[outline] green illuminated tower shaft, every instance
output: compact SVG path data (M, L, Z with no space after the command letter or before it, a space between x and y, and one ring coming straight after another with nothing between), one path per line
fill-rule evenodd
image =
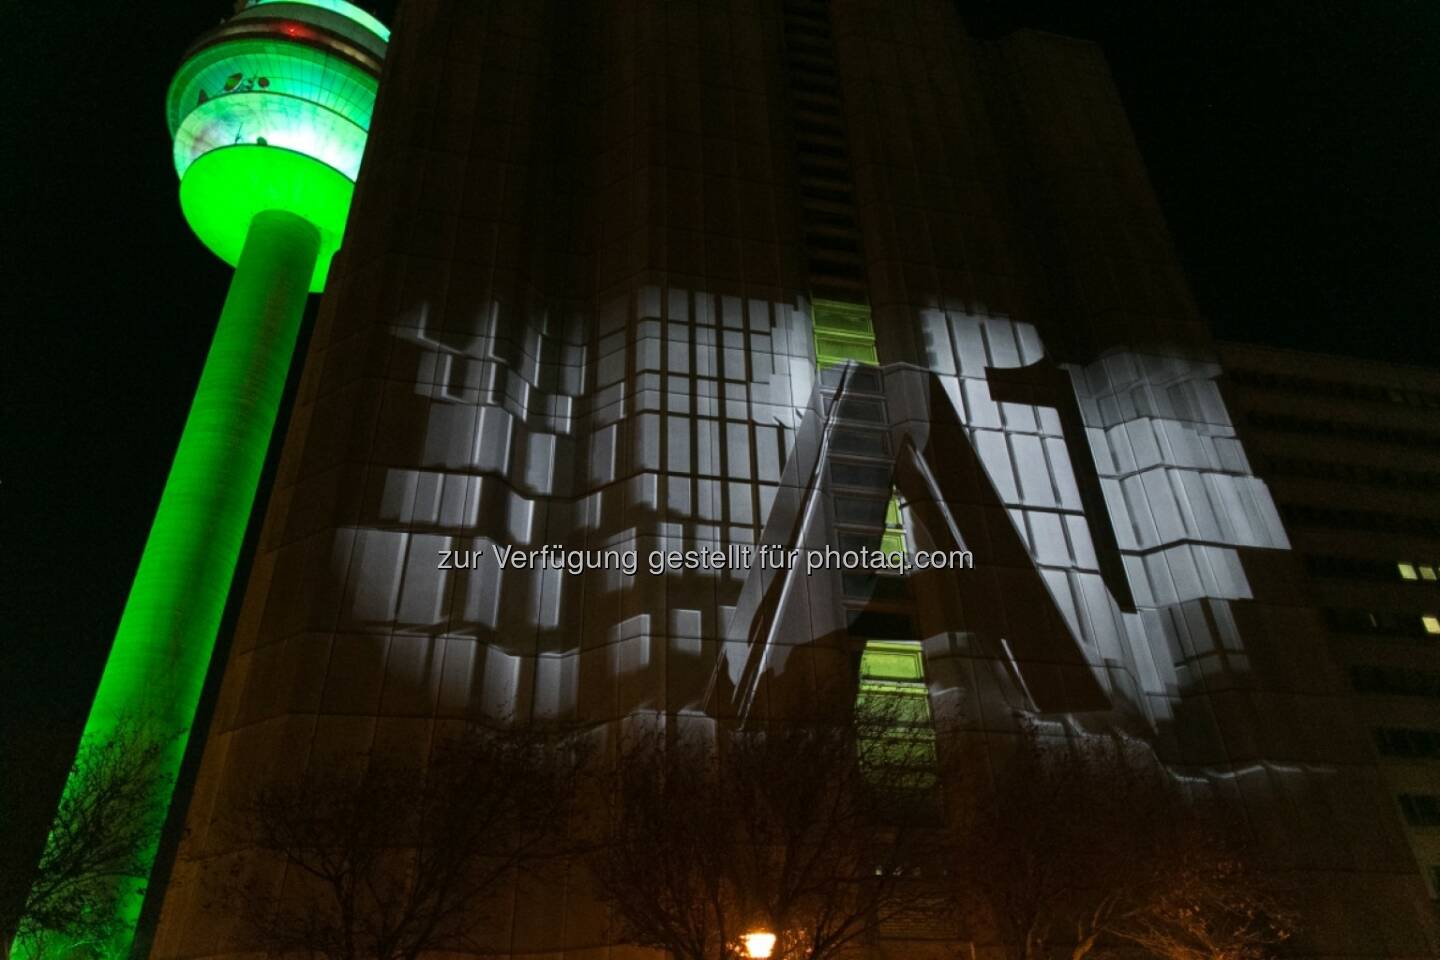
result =
M83 736L101 741L122 722L138 722L146 734L171 738L164 771L171 779L178 772L188 730L194 717L277 416L320 243L320 233L308 222L285 211L266 211L255 216L246 237L205 366ZM142 905L144 882L129 883L119 908L121 924L132 933ZM155 800L160 808L168 807L170 782L167 778ZM129 935L116 946L118 956L128 948Z
M311 224L285 211L268 211L255 216L245 241L208 357L93 707L86 732L138 713L164 730L183 731L192 719L248 521L291 360L319 244L319 234Z
M345 0L246 0L234 16L200 38L184 57L165 100L182 210L199 239L236 268L209 355L83 735L83 744L103 750L123 728L164 745L149 809L162 814L168 809L238 562L309 292L323 291L332 257L340 245L369 128L389 34L385 25ZM109 926L116 931L103 953L116 959L129 953L144 900L147 877L133 877L106 888L119 894ZM25 945L26 951L64 957L78 945L65 930L49 930ZM70 773L61 810L70 810L99 773L85 768L83 758ZM51 831L49 852L76 834L62 814ZM158 843L138 853L138 873L151 873Z

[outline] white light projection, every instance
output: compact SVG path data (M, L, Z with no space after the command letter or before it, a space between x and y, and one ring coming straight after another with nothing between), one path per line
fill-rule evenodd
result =
M816 389L809 307L650 286L606 305L596 317L541 315L524 321L493 304L475 330L463 336L441 331L425 309L393 328L414 367L407 396L386 395L413 435L368 502L374 521L339 533L334 557L345 582L341 631L388 636L387 681L432 691L437 715L607 721L639 711L698 713L718 708L711 689L749 570L691 571L654 576L643 570L501 570L493 547L639 551L713 549L758 543L782 485L786 471ZM1151 729L1172 717L1177 698L1216 657L1243 671L1245 655L1230 604L1250 597L1237 547L1288 547L1265 486L1252 476L1215 389L1217 366L1119 353L1069 371L1109 516L1088 516L1060 417L1052 406L995 401L987 371L1029 367L1044 359L1035 329L1005 319L926 310L920 317L930 370L907 368L941 387L999 505L1028 557L1009 557L982 495L952 511L956 539L975 553L975 577L994 597L1001 651L980 651L978 659L1014 660L1029 631L1022 611L1026 575L1037 576L1115 711ZM989 709L1035 708L1037 698L1014 669L987 694L985 676L945 668L945 644L928 643L933 701L960 699L964 721L984 723ZM804 618L784 622L784 644L793 648L846 633L839 578L816 576L789 588ZM1127 613L1107 586L1093 536L1098 524L1111 524L1135 610ZM479 557L470 569L440 569L447 551ZM914 619L926 642L939 638L933 613ZM911 543L928 542L909 517ZM994 618L971 605L963 619Z
M1146 720L1152 725L1171 718L1179 691L1193 689L1206 657L1228 658L1231 669L1245 671L1244 650L1230 605L1252 597L1236 548L1290 548L1269 491L1252 473L1217 389L1218 364L1116 351L1084 367L1067 366L1109 516L1086 516L1076 475L1055 408L994 401L986 369L1022 368L1042 361L1041 339L1030 324L931 309L920 316L930 368L938 375L1056 603L1098 670L1117 680L1109 665L1120 665L1136 685ZM1093 537L1099 523L1111 525L1137 611L1124 612L1104 582Z
M386 681L435 689L438 714L502 717L518 714L579 721L605 720L637 710L696 710L744 571L696 571L656 578L645 572L499 569L493 545L599 550L710 549L756 541L815 374L807 314L797 305L648 287L607 305L594 319L571 316L563 329L544 316L523 322L494 304L476 331L463 337L441 331L425 308L392 329L415 363L409 395L385 399L413 434L402 465L389 466L370 505L374 523L340 532L335 557L346 581L341 626L346 633L384 633L424 652L405 660L419 673ZM439 569L444 551L479 552L475 569Z

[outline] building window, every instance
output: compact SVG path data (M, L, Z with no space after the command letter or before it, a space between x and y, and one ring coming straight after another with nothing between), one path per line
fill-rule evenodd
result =
M1398 799L1406 820L1410 825L1418 827L1433 827L1440 826L1440 796L1429 794L1399 794Z
M1386 486L1434 488L1440 481L1440 471L1410 469L1361 463L1324 461L1270 454L1263 457L1267 472L1309 478Z
M1283 519L1287 524L1295 526L1318 526L1342 529L1360 529L1368 532L1381 531L1413 535L1440 536L1440 518L1410 516L1380 511L1336 509L1300 504L1282 504L1280 506Z
M1379 694L1423 697L1433 699L1440 699L1440 673L1426 670L1415 670L1398 667L1365 664L1350 666L1351 685L1357 692Z
M1407 583L1437 583L1437 565L1402 561L1387 561L1321 554L1307 554L1304 558L1309 573L1314 577L1368 580L1378 582L1392 582L1397 579Z
M1379 385L1292 374L1284 374L1232 367L1226 370L1226 377L1237 383L1274 391L1324 394L1380 402L1430 407L1440 406L1440 394L1427 391L1384 387Z
M1428 637L1440 636L1440 615L1430 613L1420 614L1392 611L1377 611L1347 608L1333 608L1325 607L1322 611L1331 630L1335 632L1404 638L1409 637Z
M1440 446L1440 434L1428 431L1389 426L1378 426L1372 422L1336 421L1315 419L1277 412L1253 410L1246 415L1251 426L1269 430L1305 433L1324 436L1347 435L1362 441L1414 445Z
M870 772L885 777L885 766L897 761L920 764L933 771L938 763L935 745L935 736L929 706L921 644L913 641L893 641L870 639L865 644L861 659L861 674L857 705L874 707L882 711L881 717L894 725L882 732L869 731L866 738L879 749L868 754L872 761L880 761L880 766Z

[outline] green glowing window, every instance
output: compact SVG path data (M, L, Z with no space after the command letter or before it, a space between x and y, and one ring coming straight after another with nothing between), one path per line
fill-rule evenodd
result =
M868 707L873 707L895 722L869 741L879 748L871 754L875 768L872 775L882 778L895 771L897 765L933 772L937 759L927 691L924 681L923 656L919 642L868 640L862 655L860 687L856 705L862 712ZM927 771L914 786L924 786L933 782Z
M815 300L812 306L813 325L817 365L822 369L849 360L870 364L878 363L874 333L868 306L824 300Z
M896 722L882 733L883 739L909 743L923 743L934 740L927 693L924 687L912 684L898 685L890 686L864 685L857 696L857 708L862 711L871 706L884 711L884 716ZM933 759L933 749L927 749L921 757L925 760Z
M236 104L243 103L247 94L263 93L278 94L306 102L336 114L365 131L369 128L379 81L365 70L318 49L298 44L279 45L267 38L233 38L222 44L202 50L186 60L173 80L167 98L167 119L173 136L192 109L215 98L237 97Z
M1418 575L1415 566L1408 563L1401 562L1397 564L1399 576L1403 579L1409 581L1417 580Z
M873 364L879 362L873 343L857 338L830 336L823 336L817 333L816 340L817 360L821 368L848 360Z
M1421 622L1426 633L1432 635L1440 635L1440 618L1432 614L1427 614L1421 616Z
M862 655L859 701L861 705L883 698L885 705L897 711L900 726L924 727L930 720L927 691L925 687L921 645L914 641L890 641L868 640Z
M866 644L861 663L862 683L887 683L923 680L923 664L920 646L917 642L871 640Z

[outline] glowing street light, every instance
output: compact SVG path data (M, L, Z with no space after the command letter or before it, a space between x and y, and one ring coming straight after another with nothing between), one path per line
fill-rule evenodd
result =
M766 960L772 956L777 937L772 933L764 931L757 931L743 934L740 939L743 945L745 956L757 960Z

